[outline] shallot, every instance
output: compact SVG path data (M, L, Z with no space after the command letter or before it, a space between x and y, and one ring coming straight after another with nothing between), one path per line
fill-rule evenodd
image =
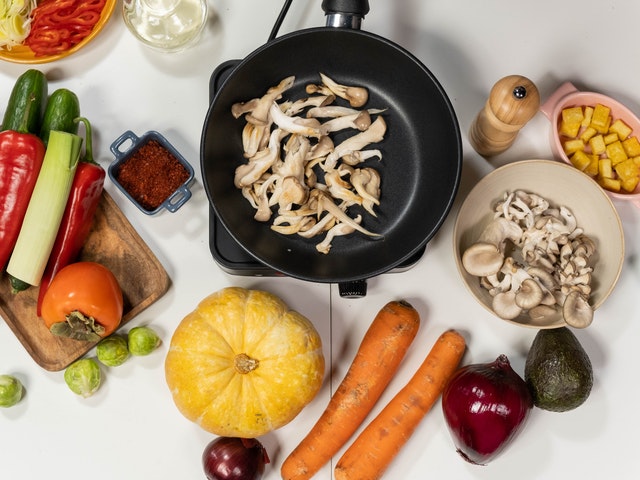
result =
M265 465L269 460L266 450L258 440L232 437L217 437L206 446L202 456L203 467L207 480L260 480L264 474Z
M483 364L473 364L462 367L454 374L443 393L442 404L445 419L458 453L470 463L484 465L493 459L507 447L521 430L533 406L531 394L525 382L512 368L506 355L500 355L494 362Z

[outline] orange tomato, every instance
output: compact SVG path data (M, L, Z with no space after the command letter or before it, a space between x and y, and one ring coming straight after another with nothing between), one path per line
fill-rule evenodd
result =
M87 341L96 341L113 333L121 323L123 312L123 296L121 288L115 276L107 267L95 262L76 262L65 267L56 274L49 286L43 299L41 314L45 324L54 334Z

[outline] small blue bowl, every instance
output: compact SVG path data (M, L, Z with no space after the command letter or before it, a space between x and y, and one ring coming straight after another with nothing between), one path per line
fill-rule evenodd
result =
M153 215L165 209L171 212L175 212L191 198L192 194L189 187L194 178L194 169L178 151L159 133L155 131L149 131L139 137L135 135L132 131L126 131L111 144L110 149L116 158L110 165L108 169L108 174L111 180L118 188L139 210L148 215ZM149 210L139 203L120 183L117 179L120 166L125 162L143 146L152 140L156 141L177 159L187 171L189 175L187 179L155 209Z

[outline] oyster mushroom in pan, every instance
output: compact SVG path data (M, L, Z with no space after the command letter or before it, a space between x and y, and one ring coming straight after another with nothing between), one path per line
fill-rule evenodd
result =
M506 192L502 200L495 205L494 216L476 241L463 252L462 263L467 272L480 278L480 283L492 297L492 310L503 319L514 319L526 311L533 320L539 321L549 316L560 314L568 325L578 328L588 327L593 320L593 310L589 302L595 250L595 242L584 233L570 209L564 206L555 207L541 196L528 192L518 190L511 192Z
M247 161L236 168L234 180L235 185L255 210L254 219L263 222L272 221L271 229L279 233L289 235L295 234L307 238L324 235L316 246L319 253L329 254L333 238L359 232L372 238L381 236L362 226L363 214L377 217L376 208L380 205L381 179L377 170L365 162L371 159L381 162L382 152L369 146L383 140L388 127L381 114L387 109L360 109L368 100L368 91L365 87L341 85L324 74L320 74L322 83L318 85L307 85L306 92L310 97L295 100L283 99L285 92L294 84L295 76L288 77L269 89L262 97L234 104L231 110L235 119L243 116L247 122L242 131L243 154ZM362 207L362 214L349 215L348 208L355 205ZM349 106L333 104L339 98L349 102ZM340 143L335 143L331 135L340 131Z
M348 101L352 107L362 107L368 102L368 92L366 88L359 86L342 85L336 82L325 74L321 73L320 74L322 85L308 85L306 88L307 93L313 93L320 92L333 94Z

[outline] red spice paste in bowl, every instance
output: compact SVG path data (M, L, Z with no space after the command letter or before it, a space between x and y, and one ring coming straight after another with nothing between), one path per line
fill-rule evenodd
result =
M111 178L124 194L130 198L144 213L153 214L164 208L175 212L191 195L188 186L194 175L192 168L172 146L158 132L149 132L138 139L132 132L126 132L112 144L111 150L116 155L116 159L109 168L109 174ZM119 149L129 139L132 143L127 151L123 152Z

